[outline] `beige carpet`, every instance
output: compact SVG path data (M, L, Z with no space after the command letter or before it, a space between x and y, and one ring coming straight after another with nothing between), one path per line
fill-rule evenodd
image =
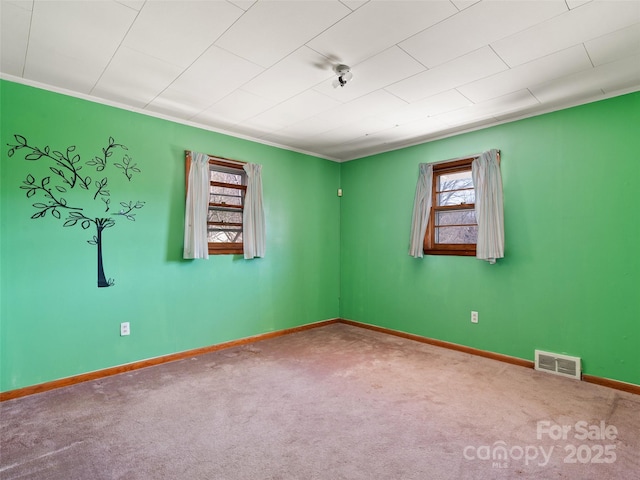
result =
M640 400L638 396L342 324L334 324L286 336L6 402L0 405L1 436L0 479L141 479L202 480L265 479L329 480L348 479L626 479L640 478Z

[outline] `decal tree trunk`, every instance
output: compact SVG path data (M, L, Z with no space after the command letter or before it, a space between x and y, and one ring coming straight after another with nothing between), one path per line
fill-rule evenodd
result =
M102 232L105 227L104 223L105 219L96 219L97 235L96 241L97 247L97 261L98 287L107 287L111 286L107 280L104 272L102 250Z

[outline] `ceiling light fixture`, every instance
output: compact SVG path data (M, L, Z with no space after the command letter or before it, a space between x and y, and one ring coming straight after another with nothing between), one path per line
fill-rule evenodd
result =
M344 87L348 81L352 80L353 75L350 71L350 67L343 64L338 64L334 69L338 77L332 84L334 88L340 87Z

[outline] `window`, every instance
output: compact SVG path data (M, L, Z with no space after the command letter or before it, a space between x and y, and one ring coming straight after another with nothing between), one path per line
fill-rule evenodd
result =
M475 208L475 192L472 179L472 165L473 157L461 160L434 164L431 191L431 209L424 242L424 254L445 255L475 256L478 231Z
M209 157L209 199L207 217L207 227L208 249L209 254L243 254L243 214L247 184L247 176L242 162L216 157ZM186 177L188 180L191 161L190 152L187 152L186 170Z

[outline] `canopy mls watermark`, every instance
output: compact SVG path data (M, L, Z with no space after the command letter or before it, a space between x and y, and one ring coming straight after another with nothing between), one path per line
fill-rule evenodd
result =
M561 424L548 420L539 420L536 425L536 441L546 444L510 445L502 440L495 441L491 445L467 446L463 449L463 457L469 461L491 462L492 468L505 469L517 464L531 465L545 467L555 458L567 464L610 464L616 462L616 443L619 433L617 427L607 423L603 420L593 423L583 420L570 424ZM563 444L549 444L545 442L566 442Z

